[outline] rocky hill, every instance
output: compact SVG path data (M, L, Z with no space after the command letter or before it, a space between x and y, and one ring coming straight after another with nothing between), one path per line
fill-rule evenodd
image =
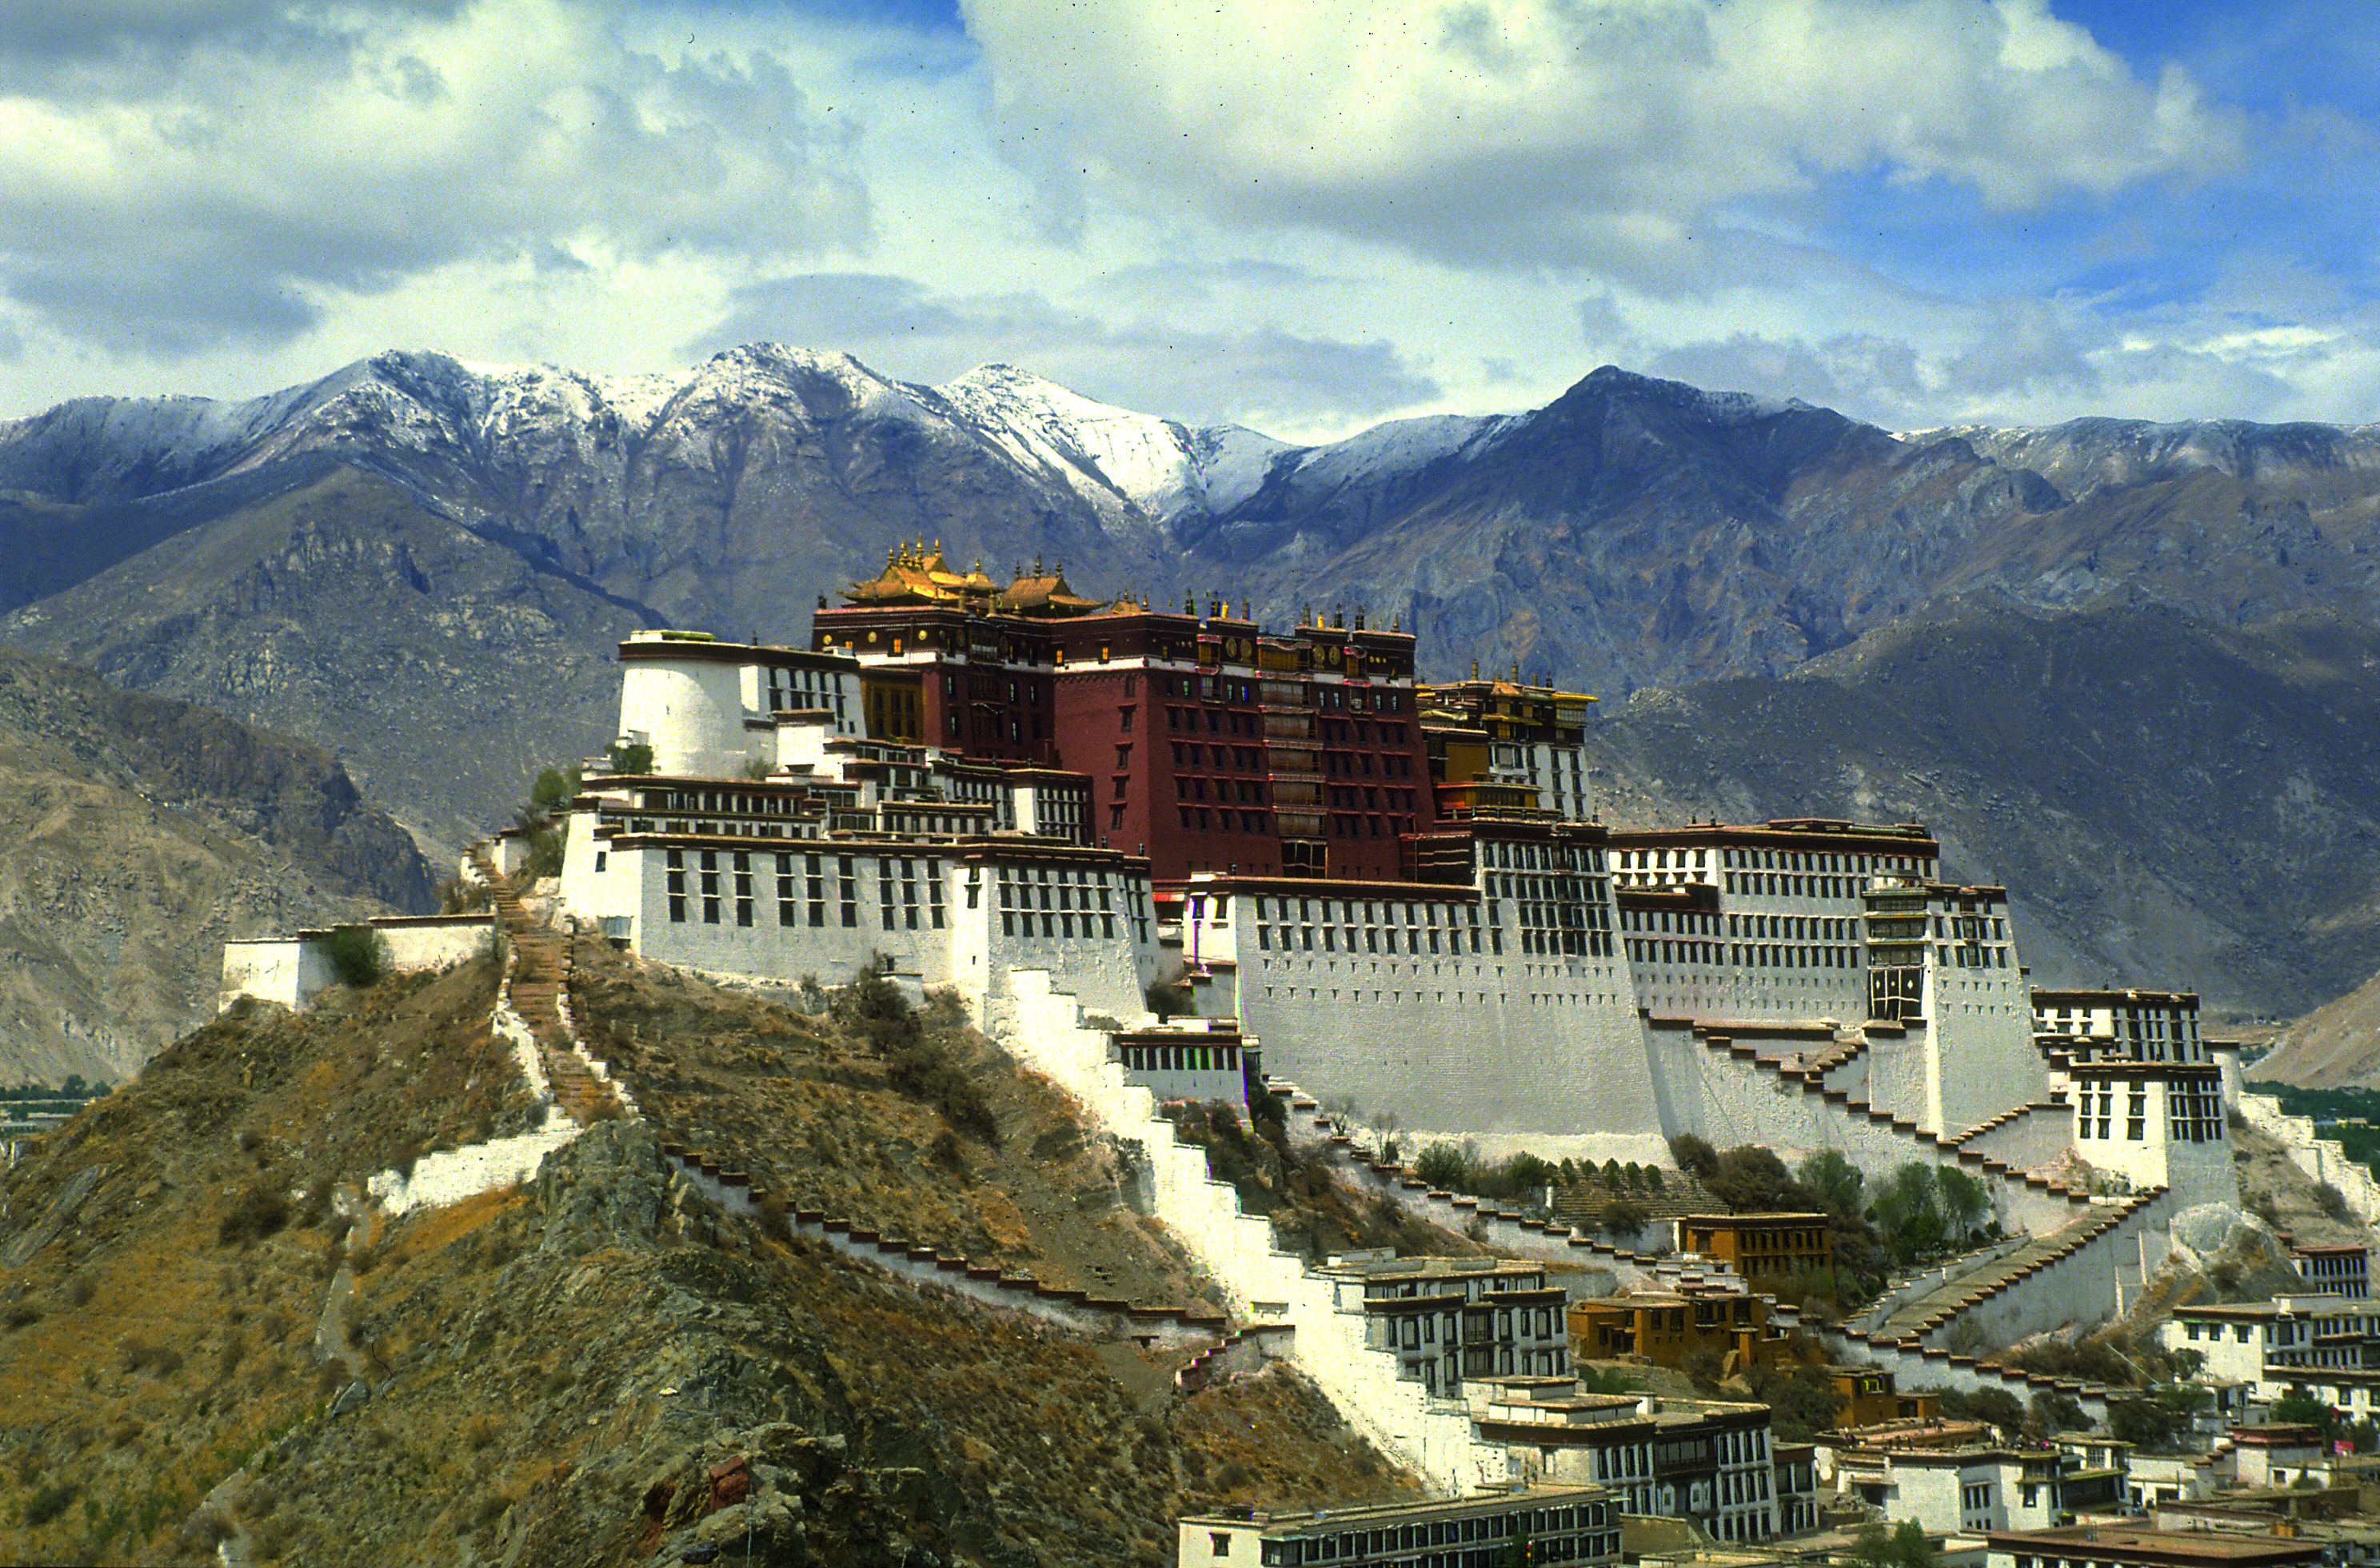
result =
M2282 626L2369 626L2380 613L2380 429L2083 420L2048 430L1890 433L1801 403L1772 404L1598 369L1547 407L1512 415L1402 421L1317 448L1107 407L1005 366L935 388L892 382L845 356L749 345L675 376L617 381L550 369L487 370L429 353L388 353L253 403L90 399L0 427L0 635L140 688L200 701L324 744L441 857L508 809L538 766L603 744L616 690L610 644L632 626L667 624L798 641L818 592L874 569L892 541L923 537L995 571L1042 556L1090 590L1218 591L1279 623L1306 605L1364 605L1420 633L1426 674L1514 664L1622 700L1648 687L1680 692L1672 756L1644 755L1616 718L1610 794L1699 814L1833 809L1779 790L1726 789L1723 767L1687 790L1694 745L1732 746L1719 712L1753 689L1698 683L1781 679L1816 664L1847 694L1915 662L1898 628L1997 606L2048 676L2037 704L1985 661L1954 681L1945 654L1908 726L1834 734L1889 745L1901 769L1957 784L1866 795L1944 822L1975 874L2018 876L2047 835L2081 853L2128 844L2109 901L2045 895L2029 913L2046 978L2192 978L2250 1011L2301 1012L2380 964L2366 924L2319 886L2279 896L2274 865L2204 846L2126 802L2170 798L2150 770L2184 738L2150 726L2051 780L2015 770L2063 764L2047 742L2094 687L2128 689L2144 723L2161 684L2180 689ZM2260 824L2317 854L2330 819L2302 817L2256 768L2207 769L2208 819ZM2299 702L2255 726L2289 778L2340 733L2327 714ZM2126 609L2175 624L2155 639L2115 641L2088 630ZM1958 728L2042 736L2043 747L1976 748L1949 731ZM2240 921L2286 935L2260 958L2233 942ZM1778 780L1811 778L1784 728ZM2368 688L2370 670L2339 663L2340 692Z
M1171 1371L1186 1356L917 1289L825 1246L719 1212L667 1179L662 1139L697 1143L766 1170L795 1195L868 1202L874 1222L947 1251L979 1246L1006 1267L1180 1303L1199 1288L1115 1180L1119 1156L1075 1120L1063 1098L980 1042L936 1025L923 1038L967 1058L989 1114L949 1113L868 1030L589 953L581 1006L622 1057L647 1121L605 1123L548 1160L535 1183L378 1224L348 1219L371 1173L524 1124L518 1078L487 1027L496 976L492 963L339 995L300 1017L249 1003L177 1043L0 1180L0 1550L10 1561L195 1562L225 1536L255 1562L635 1563L709 1540L771 1563L1159 1563L1171 1560L1171 1518L1188 1507L1393 1495L1412 1485L1350 1434L1310 1385L1283 1371L1178 1393ZM743 1460L752 1505L713 1509L712 1466Z
M2275 1080L2311 1088L2380 1086L2380 973L2304 1016L2294 1019L2272 1037L2272 1051L2255 1064L2252 1076L2259 1080Z
M257 730L188 703L117 690L86 672L18 652L0 650L0 773L9 784L0 810L0 1081L123 1078L168 1041L213 1011L225 937L434 906L432 871L403 830L364 800L338 763L319 748Z

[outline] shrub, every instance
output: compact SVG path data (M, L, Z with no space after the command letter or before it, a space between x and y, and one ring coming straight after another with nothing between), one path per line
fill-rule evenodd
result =
M1413 1167L1415 1176L1434 1189L1461 1190L1469 1187L1471 1161L1463 1149L1449 1142L1438 1141L1427 1146L1415 1160Z
M28 1301L18 1300L8 1305L5 1310L0 1310L0 1326L13 1331L40 1321L43 1316L39 1308Z
M565 840L561 831L552 826L539 826L531 829L528 835L528 851L524 867L525 874L532 880L560 875L564 862Z
M1624 1197L1605 1206L1600 1218L1601 1227L1607 1234L1633 1236L1643 1230L1650 1217L1645 1204Z
M1000 1137L996 1116L980 1086L953 1062L940 1041L920 1040L895 1052L887 1060L888 1080L897 1091L934 1107L953 1128L996 1146Z
M27 1525L36 1527L49 1524L64 1513L80 1492L79 1485L70 1482L61 1482L37 1490L24 1506L24 1519Z
M2349 1222L2353 1219L2352 1211L2344 1194L2337 1185L2326 1181L2320 1184L2315 1192L2317 1207L2325 1217L2335 1222Z
M1715 1149L1705 1139L1693 1134L1682 1134L1669 1138L1669 1146L1672 1158L1681 1170L1698 1178L1705 1178L1716 1165L1718 1157Z
M474 880L468 881L458 876L447 879L439 884L440 913L448 916L484 912L492 907L493 892L484 884Z
M606 760L610 772L616 775L648 774L652 772L654 761L653 748L649 745L638 743L627 743L616 740L607 748Z
M357 989L370 988L385 976L391 964L385 938L368 926L351 925L335 928L322 939L322 950L334 978L342 984Z
M268 1237L281 1230L291 1217L291 1207L285 1196L270 1184L261 1182L247 1188L218 1224L219 1245L247 1244Z

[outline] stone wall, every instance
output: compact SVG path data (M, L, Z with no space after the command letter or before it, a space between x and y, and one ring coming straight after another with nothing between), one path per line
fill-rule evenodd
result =
M218 999L219 1013L245 995L299 1010L338 980L324 952L330 930L308 929L292 936L225 942ZM492 944L495 918L488 914L464 916L382 918L366 922L385 942L389 969L400 973L441 969L469 959Z
M2290 1159L2312 1181L2335 1185L2359 1220L2366 1225L2380 1223L2380 1188L2365 1167L2347 1157L2338 1143L2318 1137L2312 1119L2284 1114L2277 1097L2244 1093L2237 1100L2238 1109L2250 1124L2281 1144Z

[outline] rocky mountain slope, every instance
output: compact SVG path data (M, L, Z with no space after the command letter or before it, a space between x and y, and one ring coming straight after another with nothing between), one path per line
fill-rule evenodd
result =
M363 800L337 762L315 747L264 733L187 703L116 690L86 672L18 652L0 651L0 1081L123 1078L167 1041L213 1011L224 938L434 905L431 870L401 828Z
M2306 891L2265 958L2238 948L2234 910L2265 908L2275 870L2239 854L2167 861L2184 838L2127 802L2166 797L2142 769L2165 741L2103 747L2061 783L2012 771L2045 765L2042 748L1977 751L1956 728L2051 736L2092 685L2133 689L2144 723L2159 682L2180 688L2277 624L2367 626L2380 610L2380 429L2084 420L2044 431L1889 433L1801 403L1770 404L1598 369L1547 407L1514 415L1400 421L1324 447L1294 447L1241 429L1203 430L1097 403L1010 367L990 366L939 389L892 382L844 356L748 345L678 376L614 381L551 369L488 370L427 353L391 353L251 404L89 399L0 428L0 637L94 667L123 685L195 699L319 740L441 856L506 811L538 765L601 746L617 688L611 642L640 623L799 641L817 594L874 569L892 541L922 537L996 572L1039 555L1089 591L1220 592L1280 624L1306 605L1362 607L1419 632L1427 674L1514 664L1607 696L1664 687L1706 722L1749 688L1700 693L1696 682L1782 677L1833 656L1846 691L1904 663L1895 627L1997 604L2025 651L2072 683L2004 691L1990 662L1927 688L1933 711L1886 735L1905 768L1961 781L1902 796L1972 848L1978 876L2040 862L2041 820L2016 806L2069 796L2113 882L2103 905L2051 896L2032 910L2045 976L2169 979L2173 965L2246 1008L2295 1013L2380 962L2364 923ZM1688 777L1688 764L1636 754L1616 735L1612 790L1694 813L1822 809L1779 790L1700 796L1634 782ZM2325 713L2299 703L2259 727L2277 759L2319 758L2338 732ZM2265 821L2275 796L2254 769L2212 769L2214 819ZM2178 629L2149 642L2048 629L2115 605L2169 618ZM1770 771L1801 781L1819 761L1779 757ZM2342 692L2370 685L2342 663Z
M990 1125L956 1127L908 1089L863 1033L613 959L582 1004L606 1032L643 1045L625 1071L651 1120L604 1124L548 1160L535 1183L385 1222L352 1222L353 1196L372 1172L519 1124L524 1108L508 1056L488 1029L493 964L394 980L296 1016L250 1003L182 1040L0 1179L0 1552L12 1561L194 1562L226 1537L252 1562L605 1564L671 1561L703 1541L771 1563L1059 1565L1170 1561L1172 1515L1194 1507L1393 1495L1412 1485L1353 1436L1311 1386L1284 1372L1177 1393L1170 1374L1186 1357L919 1290L824 1246L719 1212L667 1178L663 1137L743 1153L718 1118L776 1088L850 1149L833 1172L882 1161L892 1173L864 1184L879 1222L931 1245L980 1214L1006 1266L1090 1282L1105 1268L1154 1286L1176 1267L1109 1177L1117 1154L1084 1130L1061 1097L977 1040ZM751 1505L714 1506L713 1467L742 1460ZM942 1133L967 1146L958 1166L929 1152Z
M2273 1037L2271 1053L2255 1064L2252 1076L2314 1088L2380 1086L2380 974L2374 975L2354 989L2305 1015L2293 1019Z
M2155 605L2107 603L2059 615L1992 602L1943 608L1900 622L1776 681L1742 678L1641 693L1588 732L1600 768L1593 782L1609 820L1645 824L1700 814L1739 820L1800 815L1927 822L1943 840L1947 875L2010 887L2022 950L2042 983L2195 986L2214 1006L2239 1014L2286 1014L2360 983L2380 948L2380 631L2332 616L2304 614L2233 630L2175 617Z

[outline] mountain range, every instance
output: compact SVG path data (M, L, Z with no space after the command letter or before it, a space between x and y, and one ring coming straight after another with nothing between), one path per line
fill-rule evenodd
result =
M1608 816L1919 815L1942 829L1954 875L2009 881L2042 980L2195 985L2236 1012L2300 1013L2380 967L2368 856L2374 611L2380 606L2380 428L2088 419L2044 430L1889 432L1801 402L1773 403L1601 369L1534 411L1398 421L1318 447L1108 407L1012 367L988 366L939 388L895 382L845 356L750 344L675 376L611 378L392 352L252 402L82 398L0 429L0 637L136 689L196 701L321 744L441 857L516 803L536 769L610 739L617 637L656 624L799 642L817 595L874 572L892 543L920 538L996 574L1042 557L1087 593L1220 594L1278 626L1311 610L1356 612L1417 632L1426 675L1515 669L1599 693L1609 711L1596 736Z

